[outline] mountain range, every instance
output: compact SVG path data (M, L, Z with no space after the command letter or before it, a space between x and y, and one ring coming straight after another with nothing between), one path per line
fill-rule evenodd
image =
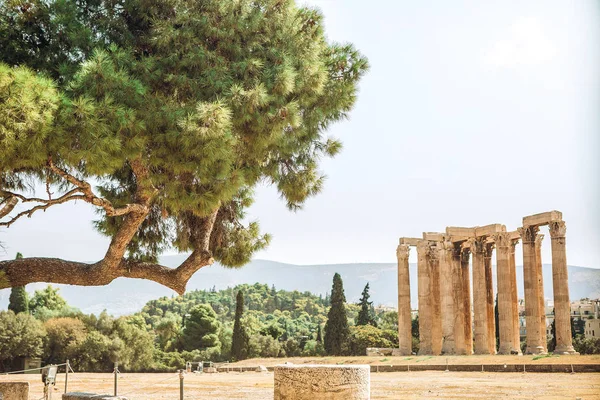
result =
M188 290L232 287L239 284L252 284L257 283L272 285L279 289L305 291L324 295L331 290L333 276L336 271L342 276L347 301L357 302L366 283L370 284L371 299L375 305L395 307L397 303L397 280L395 263L368 263L313 265L296 265L257 259L239 269L229 269L216 264L203 268L194 275L188 284ZM86 287L67 285L52 285L60 288L60 292L69 304L80 309L86 313L98 313L105 309L113 315L130 314L140 310L147 301L164 296L175 296L176 293L154 282L137 279L118 278L107 286L93 287ZM568 266L571 301L586 297L593 298L600 298L600 269ZM552 274L551 265L543 264L545 298L552 298ZM413 307L417 308L417 275L416 264L410 264L411 288L411 299ZM163 256L160 261L165 265L171 267L178 266L187 255ZM0 309L6 309L11 289L0 290ZM523 267L517 266L517 276L519 297L523 298ZM46 285L41 282L26 286L29 293Z

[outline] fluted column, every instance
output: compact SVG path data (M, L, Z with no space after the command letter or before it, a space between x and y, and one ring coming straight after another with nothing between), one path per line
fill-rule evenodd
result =
M462 310L464 314L464 335L466 354L469 355L473 353L473 322L471 304L471 284L469 258L470 260L472 240L464 243L461 249L461 269L463 305Z
M398 328L399 350L400 355L412 355L411 308L410 287L409 264L409 253L410 247L405 244L400 244L397 249L398 271Z
M443 354L455 354L456 350L454 330L455 317L456 313L454 307L453 272L452 274L453 264L453 254L454 246L452 242L448 241L439 242L439 266L441 279L440 284L441 310L442 338L443 336L442 351Z
M556 340L556 346L554 352L560 354L576 354L572 344L570 317L570 303L568 281L568 273L566 255L566 226L564 221L550 223L550 230L552 253L552 266L554 301L554 309Z
M461 355L472 354L467 351L465 339L465 326L464 295L461 262L461 257L460 246L452 244L451 263L451 272L452 280L454 319L453 325L454 333L454 337L455 353ZM468 259L467 261L467 274L468 272Z
M431 296L432 302L431 306L432 312L432 355L440 355L442 350L443 335L442 334L441 301L441 297L440 288L441 284L440 265L438 243L434 242L430 242L428 254L429 269L431 278Z
M494 243L486 243L484 261L485 259L485 284L486 306L487 341L489 354L496 354L496 338L495 315L495 301L493 289L492 258Z
M512 315L513 311L512 302L511 268L510 261L510 249L511 245L509 235L509 233L503 232L495 234L494 238L496 245L497 285L498 297L498 303L499 345L498 354L510 354L513 349L513 342L514 336L513 331L514 327Z
M473 243L472 249L473 255L473 303L474 325L474 337L475 335L474 350L474 354L489 354L488 339L487 310L485 259L485 241L481 238L477 238Z
M517 280L516 271L515 248L518 243L519 239L513 239L510 244L509 251L510 282L511 288L511 304L512 312L511 316L513 328L512 331L513 335L512 342L512 351L517 354L522 354L521 348L520 335L519 313Z
M429 250L429 245L427 241L418 242L417 249L418 258L417 262L418 280L418 305L419 327L419 355L427 355L432 354L432 316L430 288L431 282L429 271L428 260L427 254Z
M526 350L526 354L536 354L544 352L544 347L541 342L539 307L539 293L537 271L535 241L538 230L538 226L530 226L519 228L523 247L523 258L525 307L526 321L526 341L527 345Z
M535 241L536 267L538 290L539 309L540 327L540 343L542 346L545 353L547 352L546 315L543 276L543 271L541 251L541 247L544 236L543 234L537 234Z

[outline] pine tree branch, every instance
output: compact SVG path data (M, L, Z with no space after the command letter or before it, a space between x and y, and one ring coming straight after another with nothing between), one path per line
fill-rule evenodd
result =
M13 196L10 196L0 204L0 218L2 218L10 213L18 203L18 198Z

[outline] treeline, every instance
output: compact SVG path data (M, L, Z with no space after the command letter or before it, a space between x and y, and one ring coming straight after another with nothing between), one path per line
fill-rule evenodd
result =
M184 367L186 361L233 361L247 358L340 355L365 355L367 347L397 347L397 312L374 309L367 284L358 304L346 302L341 276L335 273L331 294L320 297L309 292L287 291L263 284L240 285L222 290L194 290L182 296L164 297L148 302L141 311L133 315L115 318L104 311L100 315L86 314L68 305L56 289L50 286L29 296L23 288L12 288L9 310L0 312L0 367L3 371L14 370L21 357L41 357L44 363L62 363L68 358L76 371L110 371L117 360L122 371L171 371ZM575 348L583 354L600 353L600 339L586 341L579 331L580 326L574 326ZM418 317L412 321L413 351L418 352Z
M397 315L395 311L375 311L369 299L368 284L359 304L345 303L340 277L336 274L343 297L342 317L336 320L347 322L347 329L327 325L328 320L335 320L331 312L339 309L339 293L334 285L333 295L319 296L306 292L280 290L264 284L242 285L217 291L216 289L191 291L183 296L165 297L150 301L137 314L115 318L104 311L100 315L86 314L68 305L53 286L37 291L30 298L23 288L12 288L8 311L0 312L0 366L4 371L13 369L21 357L41 357L44 363L62 363L68 358L76 371L111 371L116 360L124 371L169 371L184 367L186 361L227 361L258 357L320 356L330 354L364 355L367 347L394 347L397 340ZM327 343L336 340L344 343L335 350L327 350ZM342 334L334 340L334 331ZM238 307L236 332L236 303Z

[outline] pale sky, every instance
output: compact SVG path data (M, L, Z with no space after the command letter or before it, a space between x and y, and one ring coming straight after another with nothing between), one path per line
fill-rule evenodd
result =
M270 247L255 257L297 264L364 262L395 262L395 250L399 236L421 236L422 231L443 231L446 226L472 226L503 222L510 231L520 226L523 216L556 209L562 211L567 225L567 258L570 265L600 268L600 118L600 2L590 0L570 1L396 1L312 0L305 3L320 7L325 16L326 32L331 40L352 43L369 58L371 69L362 81L357 103L348 120L334 126L329 133L345 142L341 155L322 164L328 177L323 193L308 201L302 212L290 213L273 188L260 188L249 216L260 221L263 230L275 236ZM95 233L92 227L93 209L84 203L57 206L0 232L7 251L0 258L12 258L17 250L28 256L50 256L92 262L102 257L109 240ZM543 262L550 263L550 242L547 234L543 246Z

